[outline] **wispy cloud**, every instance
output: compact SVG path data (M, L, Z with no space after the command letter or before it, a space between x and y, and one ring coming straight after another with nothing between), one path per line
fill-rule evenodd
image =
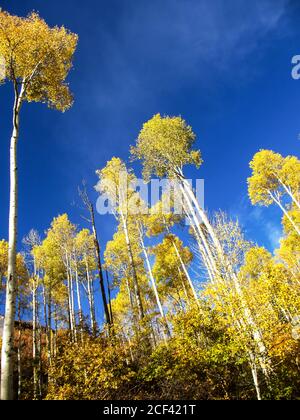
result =
M94 170L102 165L115 154L128 157L129 144L133 143L142 122L157 112L166 112L171 106L172 97L180 92L188 91L189 87L200 89L206 98L213 97L207 89L216 89L216 83L226 77L234 84L243 72L249 73L258 70L256 65L249 66L248 55L261 48L264 40L273 34L284 34L286 29L285 21L287 0L254 0L250 2L229 0L162 0L120 1L112 0L106 4L102 4L99 13L94 13L90 4L82 7L82 13L78 13L78 29L82 28L77 56L71 85L76 99L73 109L52 129L67 149L69 158L65 163L68 176L73 177L75 165L79 183L81 177L90 178L90 183L94 182ZM64 137L60 136L63 128Z
M279 246L279 242L282 235L281 220L281 213L275 208L271 207L267 208L258 206L251 206L247 198L243 198L238 202L236 206L231 209L231 214L235 216L245 230L249 240L256 240L257 244L266 246L272 252Z
M280 239L282 235L282 231L278 225L269 221L265 223L265 231L267 235L272 250L274 250L278 247L280 243Z
M147 90L147 80L151 84L158 79L162 82L171 83L175 80L180 80L197 76L202 72L208 74L212 68L219 68L220 71L248 55L256 48L260 47L265 36L274 31L282 34L285 30L284 18L288 0L254 0L250 2L216 0L212 2L205 0L190 0L180 1L168 0L163 2L154 0L150 2L130 2L119 18L118 23L111 38L106 40L107 53L112 61L112 75L120 76L119 70L126 71L128 78L125 88L140 87ZM207 67L200 64L209 63Z
M224 73L234 81L239 77L233 71L239 65L239 74L252 71L245 58L257 48L261 48L262 42L270 33L284 33L286 27L284 19L288 0L254 0L250 2L240 1L175 0L129 1L125 3L113 0L117 13L107 22L101 15L95 16L83 14L83 19L89 19L90 23L80 37L77 74L80 78L76 83L76 98L75 111L80 112L75 128L73 118L70 130L76 139L80 139L78 146L83 143L82 152L90 154L86 158L92 166L95 157L105 159L104 150L108 152L111 139L120 137L120 151L128 149L128 142L133 141L137 129L132 125L133 120L139 127L140 121L159 111L157 104L161 97L167 97L175 92L195 83L204 90L215 85L215 81L224 77ZM96 135L102 143L106 142L106 149L98 147L95 151ZM88 49L91 53L85 54Z

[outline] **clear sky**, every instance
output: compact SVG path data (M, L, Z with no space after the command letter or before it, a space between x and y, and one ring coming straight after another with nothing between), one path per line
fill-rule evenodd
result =
M189 169L186 175L205 179L205 203L210 213L220 208L239 218L249 238L271 249L276 246L280 230L280 215L276 210L251 207L247 195L246 177L250 174L248 164L255 152L262 148L269 148L284 154L299 155L300 111L300 80L292 80L291 73L293 56L300 53L300 1L279 0L81 0L10 0L0 2L1 8L22 16L35 9L51 25L62 25L79 34L79 43L69 80L76 99L73 108L64 114L50 110L40 104L25 104L22 110L19 149L20 200L19 239L33 227L42 232L48 227L53 217L64 212L69 213L72 221L84 226L79 209L71 205L77 198L77 187L83 177L91 187L96 184L95 170L104 166L113 155L128 160L129 146L134 143L142 124L156 113L174 115L181 114L192 126L197 135L197 145L202 151L204 163L199 171ZM7 238L8 199L8 161L11 120L12 86L0 86L0 198L0 237ZM112 218L98 215L97 223L103 246L112 234ZM134 169L139 173L141 167L137 164ZM93 192L93 200L98 196Z

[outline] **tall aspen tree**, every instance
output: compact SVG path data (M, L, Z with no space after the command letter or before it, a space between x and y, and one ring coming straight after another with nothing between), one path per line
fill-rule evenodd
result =
M12 122L12 131L10 145L10 193L9 216L9 244L5 315L1 363L1 400L13 400L13 344L16 292L16 262L17 240L18 210L18 170L17 149L20 127L20 113L23 102L40 102L45 103L50 107L62 111L67 110L73 104L73 99L65 80L72 66L72 61L77 42L77 36L62 27L51 28L34 12L24 19L0 10L0 56L4 58L6 65L5 80L13 83L14 100Z

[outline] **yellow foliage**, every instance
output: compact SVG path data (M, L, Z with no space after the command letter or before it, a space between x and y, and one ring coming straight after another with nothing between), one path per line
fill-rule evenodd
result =
M15 83L23 84L24 89L24 99L28 101L41 102L47 103L51 107L63 111L69 108L72 104L73 100L68 85L65 80L72 66L72 60L77 44L77 36L63 27L58 27L50 28L42 18L36 13L31 13L28 17L24 18L14 16L2 11L0 14L0 55L5 58L6 66L6 78Z
M195 135L189 125L180 117L162 117L158 114L148 121L144 125L138 137L136 146L131 148L131 153L133 157L142 160L143 164L143 173L147 181L153 173L159 177L167 176L173 178L176 171L187 164L195 164L198 168L202 162L200 151L192 149L195 139Z

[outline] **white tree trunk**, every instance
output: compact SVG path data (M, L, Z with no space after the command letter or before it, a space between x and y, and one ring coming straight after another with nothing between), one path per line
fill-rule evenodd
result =
M300 234L300 227L298 227L285 208L281 203L279 199L277 199L270 191L269 194L275 203L277 204L288 219L296 231L299 236Z
M300 209L300 203L298 199L295 196L292 191L290 187L288 186L275 174L275 175L282 186L286 192L290 197L296 206ZM299 192L298 193L299 195Z
M192 229L193 229L196 241L199 248L199 251L205 267L207 271L209 278L213 284L214 280L214 274L216 270L216 267L214 270L213 265L214 264L211 253L206 251L207 246L209 251L208 243L206 243L206 249L204 246L192 218L189 213L189 212L184 205L183 205L185 213L189 220Z
M33 290L32 288L32 302L33 312L32 316L33 332L32 348L33 356L33 382L34 400L38 399L38 360L37 335L37 287L38 289L36 274L36 270L34 266Z
M10 192L9 215L9 238L8 261L6 292L5 317L4 321L2 343L1 368L1 400L13 400L13 357L15 309L16 293L16 259L17 237L18 203L18 183L17 150L17 146L19 134L19 114L24 93L24 83L19 94L18 87L15 82L15 99L13 113L13 128L10 145Z
M222 248L220 242L217 237L212 226L209 221L204 209L201 208L196 198L191 186L187 180L183 177L181 180L183 185L183 189L184 189L194 205L207 230L212 240L217 251L222 255Z
M175 242L173 240L172 242L173 246L182 268L187 279L191 288L197 304L199 307L199 303L197 294L192 281L190 277L186 267L184 263L177 247Z
M255 359L254 355L250 352L249 355L249 359L250 367L252 375L253 381L255 387L257 398L257 400L261 400L261 394L260 387L258 379L258 375L256 366Z
M121 212L121 217L126 243L127 246L129 259L132 270L134 289L135 296L138 308L138 316L141 321L144 317L144 311L140 293L140 291L137 274L131 246L131 244L128 232L127 222L123 214Z
M68 255L66 251L66 267L67 281L68 301L68 311L69 325L70 335L72 340L74 340L74 329L73 318L72 307L71 288L71 282L70 273Z
M74 337L73 337L75 342L77 342L77 338L76 321L75 315L74 298L73 277L72 271L70 267L69 277L70 281L70 298L71 308L71 312L72 328Z
M95 335L96 333L95 313L94 300L94 293L93 286L90 275L88 263L86 256L85 258L86 272L87 282L88 300L89 304L90 318L90 322L92 334Z
M224 268L226 277L232 280L236 291L240 299L246 323L252 330L252 336L257 346L258 352L258 357L262 371L268 382L271 369L270 363L267 357L267 351L263 341L261 333L256 324L252 316L251 312L246 303L238 280L229 262L225 257L221 244L214 231L204 211L200 206L190 185L183 175L181 171L179 179L181 182L181 190L191 211L200 235L201 229L198 219L195 217L191 202L193 203L206 228L209 235L217 252L219 263ZM217 272L217 279L221 279L221 274L219 277Z
M155 295L156 300L163 323L164 327L162 332L165 343L167 343L166 335L164 329L167 333L170 337L170 332L166 318L160 299L157 288L155 279L154 278L151 266L146 248L145 247L142 233L139 229L140 236L140 240L147 267L148 272L153 290Z
M180 267L178 267L178 273L181 280L182 287L184 292L185 298L186 296L186 301L188 305L189 307L190 305L190 298L189 298L185 283L183 278L182 273L180 269Z
M192 224L200 250L204 250L206 257L204 262L209 262L209 266L207 266L208 271L210 278L214 277L219 278L219 271L217 268L216 258L211 251L210 246L207 239L204 234L199 222L198 218L190 201L190 199L186 192L185 188L181 184L181 190L186 201L187 206L189 211L186 211L187 214L192 223Z
M18 400L22 399L21 398L22 388L22 373L21 354L22 339L21 336L21 322L19 319L18 343L17 352L17 358L18 376Z
M79 328L81 335L82 340L83 338L83 316L81 300L81 296L79 280L77 264L76 260L75 263L75 276L76 288L77 302L79 317Z
M47 312L48 320L48 330L47 347L47 351L49 367L52 363L52 302L51 287L50 285L48 289L47 304L48 308Z

